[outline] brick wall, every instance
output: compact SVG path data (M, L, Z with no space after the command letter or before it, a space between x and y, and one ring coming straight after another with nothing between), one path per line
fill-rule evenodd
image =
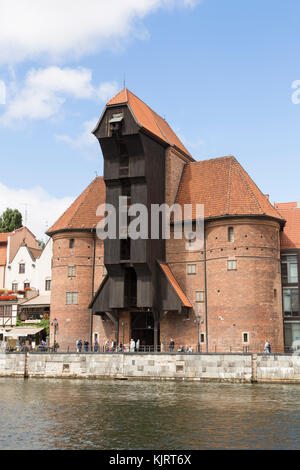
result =
M252 350L263 351L265 340L269 339L273 352L283 352L283 332L281 282L281 275L278 268L278 262L280 258L279 235L279 224L273 220L253 219L235 219L206 222L207 258L207 270L208 351L241 352L245 346ZM161 319L161 341L167 341L172 335L177 344L197 343L197 326L194 322L196 312L202 315L201 332L205 333L206 329L204 304L195 303L195 291L205 291L204 276L204 250L195 252L185 250L185 240L168 240L167 245L167 261L174 274L193 306L193 311L190 320L186 320L183 315L169 313ZM227 271L227 259L237 259L237 271ZM196 275L187 275L187 263L196 264ZM234 242L228 242L228 227L234 227ZM249 333L249 342L243 344L243 333Z
M58 322L58 328L56 340L59 345L61 350L75 350L76 340L81 339L90 341L90 328L91 314L88 306L92 299L93 293L92 288L93 280L93 234L90 232L66 232L53 235L53 257L52 274L51 297L51 322L55 317ZM94 291L98 288L103 278L103 242L96 238L95 272L94 285ZM78 305L66 305L66 292L78 292ZM68 266L76 266L76 277L68 277ZM75 241L75 245L72 250L69 246L69 241L72 237ZM50 342L53 343L53 328L51 328Z

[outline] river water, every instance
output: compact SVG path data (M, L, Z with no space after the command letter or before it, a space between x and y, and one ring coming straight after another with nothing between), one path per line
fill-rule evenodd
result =
M261 385L179 382L126 381L108 380L26 379L0 378L0 449L158 449L162 450L203 449L300 449L300 385Z

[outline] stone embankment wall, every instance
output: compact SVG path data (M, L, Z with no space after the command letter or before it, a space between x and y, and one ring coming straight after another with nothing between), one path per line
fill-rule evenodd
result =
M226 354L174 354L162 353L158 354L134 353L119 354L67 353L58 353L54 354L42 353L17 354L13 353L0 353L0 376L40 377L73 378L106 378L131 379L220 381L235 382L263 382L300 383L300 356L286 355Z
M5 354L7 353L0 353L0 376L15 376L24 377L25 373L25 354L21 353Z

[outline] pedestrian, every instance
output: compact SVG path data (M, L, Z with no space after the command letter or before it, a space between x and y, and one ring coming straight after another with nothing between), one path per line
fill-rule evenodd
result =
M97 338L94 343L94 352L98 352L99 348L99 344L97 340Z
M84 352L88 352L89 343L86 339L84 342Z
M174 352L175 343L173 339L172 338L170 339L169 348L170 352Z
M82 340L80 340L82 339L78 340L77 345L77 350L80 354L81 353L82 347Z
M136 350L138 353L140 345L140 341L139 338L136 342Z
M270 354L271 352L271 346L268 340L266 340L264 350L265 354Z
M109 342L110 341L106 340L105 345L105 352L109 352Z
M130 345L130 352L134 352L135 350L135 341L132 339L131 338Z

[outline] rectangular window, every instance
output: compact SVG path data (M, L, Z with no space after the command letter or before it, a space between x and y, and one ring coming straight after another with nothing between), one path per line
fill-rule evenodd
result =
M12 290L14 293L17 292L18 288L18 283L12 283Z
M298 259L296 255L286 255L282 256L282 277L283 283L287 283L290 284L294 283L298 283Z
M10 305L1 305L0 308L0 317L12 318L12 306Z
M228 260L227 263L227 270L237 270L237 261L235 260Z
M75 277L76 275L76 266L68 266L68 277Z
M76 292L67 292L66 295L66 304L69 305L78 305L78 293Z
M283 291L283 303L284 315L287 316L298 316L299 314L299 295L298 288L284 288Z
M45 283L45 291L50 291L51 289L51 280L46 280Z
M196 302L204 302L205 298L204 295L204 291L196 291Z
M242 333L243 341L244 345L246 343L249 343L249 333L245 332L247 333Z
M205 343L205 334L203 333L201 333L200 338L201 343Z
M233 227L229 227L228 230L228 241L232 243L233 241L234 243L234 229Z
M72 249L74 248L75 244L75 240L74 239L70 239L69 242L69 248Z
M25 263L20 263L19 266L19 272L20 274L24 274L25 272Z
M187 274L189 275L196 274L196 264L188 264L187 267Z

